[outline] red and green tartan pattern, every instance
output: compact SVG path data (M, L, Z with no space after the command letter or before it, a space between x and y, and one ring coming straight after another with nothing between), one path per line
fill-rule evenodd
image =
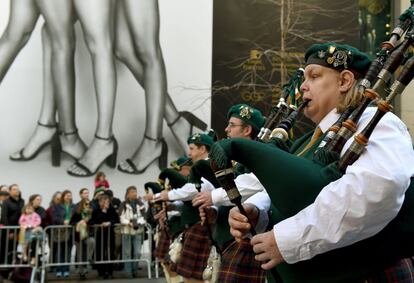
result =
M183 247L181 253L180 258L177 263L177 273L185 278L190 278L195 279L202 280L202 275L205 268L206 268L208 259L210 254L211 246L206 227L199 224L195 224L188 229L184 234L183 241Z
M157 246L154 252L154 255L155 257L160 259L161 260L168 260L169 256L168 255L170 243L170 239L168 235L165 231L166 230L161 230L160 233L160 238Z
M395 264L378 273L367 280L363 281L363 283L414 283L414 272L413 259L406 258L399 261Z
M234 242L224 251L221 260L221 264L219 274L219 278L218 282L223 283L241 283L239 282L248 283L260 283L265 282L265 271L261 267L261 263L255 260L255 254L251 245L250 244L250 239L243 239L240 243Z

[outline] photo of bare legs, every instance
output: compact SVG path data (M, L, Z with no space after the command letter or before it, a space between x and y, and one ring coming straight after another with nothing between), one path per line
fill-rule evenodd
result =
M113 45L111 37L111 21L113 4L113 0L74 0L73 3L84 33L87 46L92 58L93 71L97 102L98 114L97 126L94 138L84 155L74 164L70 166L67 172L73 176L84 177L94 175L105 161L109 167L115 168L118 148L117 142L113 135L113 131L112 127L115 107L116 87L116 78L115 61L113 51Z
M105 149L110 148L111 158L117 147L116 142L112 135L112 125L116 83L112 44L110 37L110 0L106 1L107 5L99 5L98 1L73 1L61 0L57 1L45 0L17 0L10 11L18 11L11 14L24 18L28 23L24 25L20 22L15 23L20 29L24 29L25 33L21 32L25 36L33 30L40 13L44 16L46 24L42 31L44 74L44 85L45 89L39 121L34 133L24 148L9 157L15 161L25 161L33 159L47 144L52 143L52 159L54 165L59 165L61 152L67 153L79 162L72 166L69 172L73 175L80 176L92 175L106 157L102 157L105 153ZM80 20L87 44L92 56L95 78L95 86L97 90L98 110L98 125L94 141L85 153L86 147L78 135L75 120L75 82L74 57L75 39L73 25L77 14ZM56 134L56 109L59 117L59 135ZM90 17L90 9L102 17ZM115 167L116 161L112 159L111 166ZM30 15L24 17L22 10ZM11 17L11 27L15 17ZM12 60L6 61L11 65ZM14 56L18 54L10 54Z
M78 134L75 118L75 82L74 59L75 42L76 42L73 25L75 21L75 17L74 8L71 1L63 0L36 0L37 5L40 12L44 17L46 25L46 31L44 32L43 43L47 46L49 42L45 33L50 34L51 56L51 68L55 103L52 96L44 96L42 112L47 114L52 112L52 106L56 105L58 121L58 134L56 140L51 144L54 148L52 151L52 159L55 166L60 164L61 153L65 153L76 160L81 157L85 150L85 145ZM46 48L46 55L49 53ZM49 68L47 64L45 70ZM45 75L45 79L49 78Z
M160 20L158 0L117 0L115 27L115 51L117 58L123 62L133 74L136 79L145 90L146 106L146 120L143 140L131 158L120 163L117 169L125 173L136 174L142 173L157 159L160 169L167 166L167 146L162 136L163 120L164 118L184 153L187 146L187 138L192 132L194 126L203 130L208 126L191 113L186 111L178 112L172 100L167 91L167 83L165 66L159 39Z
M41 109L37 124L31 136L25 146L20 150L10 155L10 159L14 161L28 161L34 159L43 148L50 144L57 145L58 141L56 114L56 105L53 82L52 71L52 46L49 33L45 24L42 29L42 38L43 84L43 95ZM52 150L56 150L55 149L52 145ZM54 165L56 165L53 160L52 161Z
M25 146L20 150L10 155L10 159L14 161L27 161L35 158L40 151L48 145L52 144L52 163L58 166L61 149L77 159L84 150L84 146L77 134L72 134L77 126L68 125L63 118L60 130L64 133L72 133L70 138L59 140L57 132L56 114L55 89L55 85L60 85L61 81L55 83L52 74L52 62L53 52L57 46L53 47L49 32L45 24L42 30L43 62L44 66L43 71L44 83L43 98L40 116L36 127L31 137ZM2 80L19 52L27 42L34 28L42 10L50 8L45 2L43 6L35 0L14 0L10 2L10 13L8 25L0 40L0 81Z
M7 26L0 39L0 82L2 81L10 67L19 53L28 41L40 15L34 0L10 0L10 12Z
M158 1L145 0L141 1L126 0L116 1L116 14L113 15L113 0L55 0L17 0L11 2L10 18L7 28L0 41L0 54L4 54L0 60L0 79L3 78L19 51L24 46L33 30L40 15L44 16L45 24L42 30L43 72L43 93L42 104L38 122L31 137L21 149L9 156L12 161L31 161L47 145L52 144L52 164L59 167L62 153L66 153L77 161L67 170L70 175L84 177L93 175L105 161L110 166L115 168L118 146L112 130L116 92L116 79L113 44L111 38L111 17L115 16L115 25L116 55L129 69L145 90L146 104L146 116L144 137L132 157L119 164L118 169L124 173L140 174L157 159L159 167L165 167L167 163L167 145L162 135L163 122L164 118L176 139L185 154L186 140L195 127L205 131L207 125L189 111L178 111L172 99L168 93L165 66L159 39L160 23ZM94 138L88 149L78 135L75 118L75 85L74 54L75 44L74 23L78 18L80 22L88 49L91 54L98 111L97 127Z
M10 67L19 53L27 43L38 20L40 15L39 11L34 0L14 0L10 2L10 12L7 26L0 39L0 82L2 82ZM10 156L10 159L16 161L23 161L30 160L36 157L39 152L49 144L53 136L56 132L56 124L54 114L50 115L46 115L45 111L42 111L43 116L39 117L38 124L28 144L23 148ZM45 95L54 95L49 88L45 86L44 91ZM43 57L50 61L51 53ZM44 75L47 76L51 74L44 68ZM53 99L48 101L53 103ZM52 81L47 82L50 85Z

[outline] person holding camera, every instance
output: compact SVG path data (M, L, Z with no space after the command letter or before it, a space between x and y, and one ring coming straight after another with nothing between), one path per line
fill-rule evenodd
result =
M140 257L141 246L143 241L144 229L145 221L144 217L145 213L145 207L143 202L137 197L137 189L134 185L127 188L125 196L125 201L121 204L120 211L120 221L122 226L121 231L122 236L123 258L125 260L136 260L125 263L125 270L129 277L132 278L137 277L138 266L137 261Z

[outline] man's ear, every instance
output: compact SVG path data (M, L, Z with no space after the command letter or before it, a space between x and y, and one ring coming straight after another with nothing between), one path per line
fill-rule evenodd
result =
M351 71L347 70L344 70L340 73L339 78L339 89L341 93L346 93L352 88L355 81L355 77L353 73Z
M209 153L208 148L207 150L207 146L203 145L202 144L203 152L204 153Z
M246 137L251 135L251 134L253 130L251 125L247 124L244 128L243 126L243 132Z

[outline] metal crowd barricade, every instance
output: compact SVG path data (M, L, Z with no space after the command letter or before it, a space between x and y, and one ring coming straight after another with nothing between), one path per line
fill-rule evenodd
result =
M144 231L142 235L143 236L140 256L137 258L132 256L135 253L131 253L131 259L112 260L111 262L116 262L114 263L120 262L124 263L133 262L142 262L146 263L147 267L148 280L152 278L151 265L152 267L152 241L153 233L151 225L150 226L147 222L144 226ZM147 246L144 246L145 241L144 240L144 236L146 233L148 237ZM119 224L115 225L122 228L124 226L120 224ZM131 247L131 242L130 245Z
M44 232L49 241L43 241L43 250L46 249L47 242L49 242L50 256L48 259L44 258L41 270L41 282L46 282L47 269L52 268L76 266L79 268L84 268L91 265L97 266L103 264L127 263L132 262L132 263L145 262L147 266L148 278L151 279L152 249L152 241L148 240L148 247L137 258L133 257L134 252L129 260L122 258L122 251L120 258L114 258L115 242L115 228L122 228L121 224L117 224L112 227L105 228L101 225L88 226L87 236L81 237L79 229L75 226L65 225L55 225L46 227ZM149 224L145 224L144 233L147 233L148 239L152 239L152 229ZM74 246L76 250L76 254L74 258L71 256Z
M48 258L44 258L42 262L41 273L41 283L46 282L47 268L55 268L69 266L75 264L75 263L71 261L71 253L74 243L74 236L73 238L75 232L73 227L69 225L49 225L44 230L46 236L43 242L43 250L49 248L50 252Z
M19 246L20 226L0 226L0 270L9 269L12 273L15 268L32 268L30 282L34 282L42 259L45 258L43 248L42 250L44 237L44 231L39 228L35 230L26 230L26 232L37 233L32 235L29 240L25 239L25 247L27 244L27 251L23 246ZM23 260L26 255L27 259ZM33 257L34 262L31 261ZM24 234L22 237L26 237Z

